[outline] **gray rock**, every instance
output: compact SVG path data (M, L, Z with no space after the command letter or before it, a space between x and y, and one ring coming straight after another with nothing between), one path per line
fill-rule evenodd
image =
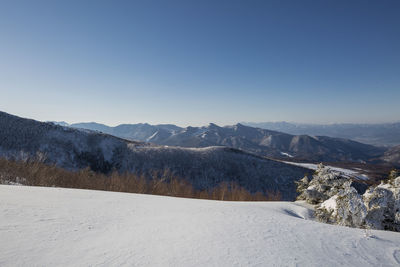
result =
M400 231L400 177L395 178L395 172L391 172L389 179L377 186L368 188L363 195L359 194L355 188L351 186L352 182L350 178L344 177L324 166L320 164L311 181L306 178L301 179L297 184L297 190L300 194L298 200L304 200L311 204L315 204L315 214L317 219L322 222L336 224L353 227L395 231Z

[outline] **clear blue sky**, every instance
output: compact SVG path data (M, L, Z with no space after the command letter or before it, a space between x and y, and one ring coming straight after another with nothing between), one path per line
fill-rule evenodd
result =
M71 1L26 1L0 1L0 110L26 117L42 120L63 120L69 122L92 121L110 124L145 122L154 123L174 123L180 125L200 125L212 122L225 125L243 121L289 121L322 123L345 122L379 122L400 121L400 1L350 1L307 0L255 1L150 1Z

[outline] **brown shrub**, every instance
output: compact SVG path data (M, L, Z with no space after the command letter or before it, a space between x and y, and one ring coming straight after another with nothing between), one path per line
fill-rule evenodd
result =
M281 196L280 192L259 192L252 194L244 188L233 182L222 182L217 186L209 190L196 190L190 183L183 179L176 177L167 170L162 173L157 172L153 172L151 177L147 178L143 175L138 175L130 173L121 173L114 171L107 175L93 172L88 168L75 171L71 171L52 165L47 165L41 162L35 161L17 161L0 158L0 183L19 183L32 186L39 186L73 188L111 191L172 196L178 197L233 201L276 201L281 200Z

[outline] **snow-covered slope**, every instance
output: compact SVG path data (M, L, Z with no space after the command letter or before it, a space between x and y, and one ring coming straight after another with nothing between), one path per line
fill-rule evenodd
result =
M359 172L361 171L358 171L350 169L343 168L331 166L328 165L327 168L328 167L332 170L341 173L343 176L356 179L359 180L367 180L370 178L366 175ZM310 163L301 163L284 161L285 163L297 166L299 166L312 170L317 170L319 165L318 164Z
M324 224L304 219L309 217L309 210L299 204L288 202L226 202L95 191L70 189L12 186L0 185L0 266L7 266L364 266L398 266L400 262L400 233L364 230Z

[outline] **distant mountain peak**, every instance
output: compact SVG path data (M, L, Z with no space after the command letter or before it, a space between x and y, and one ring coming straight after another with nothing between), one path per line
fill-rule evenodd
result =
M197 148L211 146L223 146L236 148L248 151L263 156L281 158L288 154L297 159L313 161L339 161L343 160L354 161L367 161L372 158L380 157L384 152L382 149L348 140L323 136L314 137L309 135L302 134L298 135L287 134L284 132L252 127L242 123L238 123L234 125L221 127L214 123L210 123L206 126L200 127L194 127L190 126L183 128L173 125L151 125L147 123L141 123L139 124L126 124L115 127L109 127L104 125L94 124L85 124L71 125L74 127L84 128L94 130L113 135L129 140L150 142L160 145L176 146Z
M279 122L268 122L250 123L242 122L242 124L253 127L282 132L294 135L325 136L337 138L342 138L354 140L362 143L380 146L391 146L400 145L400 122L390 123L365 124L347 123L322 124Z
M52 123L56 125L62 126L66 126L64 127L69 126L71 125L64 121L47 121L48 123Z
M221 128L221 127L214 123L209 123L208 126L208 128Z

